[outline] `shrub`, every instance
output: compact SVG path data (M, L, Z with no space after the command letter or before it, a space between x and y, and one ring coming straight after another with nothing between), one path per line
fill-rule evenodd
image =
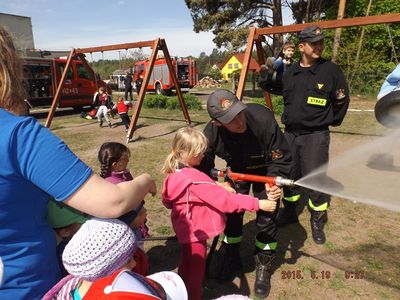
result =
M283 112L283 97L281 96L271 95L272 104L275 116L276 115L281 116ZM249 98L249 102L261 104L261 105L266 106L265 98L261 97L256 97L258 98Z
M179 100L177 96L170 97L163 95L146 95L143 105L148 108L152 108L167 109L171 110L180 109L180 105ZM199 99L194 95L187 93L183 95L184 101L188 109L195 110L201 110L201 103Z
M166 104L168 100L168 97L163 95L146 95L144 100L143 105L148 108L159 108L163 109L166 108Z

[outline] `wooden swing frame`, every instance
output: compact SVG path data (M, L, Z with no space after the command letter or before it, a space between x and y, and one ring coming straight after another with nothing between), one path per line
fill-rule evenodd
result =
M74 57L79 57L85 65L89 63L86 61L84 53L88 53L110 51L125 49L149 47L153 50L149 58L150 63L143 79L143 82L138 95L138 99L136 105L135 105L127 135L127 143L130 141L136 128L136 126L146 91L157 56L158 51L162 50L170 73L172 78L182 111L187 124L190 126L191 122L183 96L172 63L171 59L165 40L161 38L158 38L154 40L130 43L110 45L86 48L73 48L70 52L53 100L45 125L48 129L50 126L59 101L68 70Z
M321 21L301 24L260 28L251 27L248 37L246 49L243 61L243 65L240 76L236 95L241 101L243 95L246 77L247 75L254 44L256 45L257 56L259 65L265 64L265 59L262 44L265 35L269 35L271 34L297 32L302 31L306 26L316 25L322 28L336 28L360 26L380 24L391 23L400 23L400 13L394 13L392 14L387 14L376 16L371 16L350 18L346 19ZM264 91L264 96L266 101L266 105L272 110L273 110L270 94L266 91Z

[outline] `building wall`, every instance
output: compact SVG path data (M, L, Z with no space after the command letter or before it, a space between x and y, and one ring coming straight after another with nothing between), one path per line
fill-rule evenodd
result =
M228 61L222 68L221 70L222 78L225 80L230 80L232 72L242 68L242 64L239 61L235 56L232 56Z

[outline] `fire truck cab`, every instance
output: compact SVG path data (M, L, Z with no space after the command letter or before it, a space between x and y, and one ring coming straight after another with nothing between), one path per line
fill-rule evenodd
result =
M171 94L175 87L165 58L158 58L155 62L149 81L147 88L148 91L153 91L158 94ZM195 60L191 58L177 58L175 57L171 59L174 71L182 91L187 91L197 84L198 79ZM133 78L136 83L138 79L143 79L145 74L149 68L150 63L147 59L146 61L139 61L134 64L133 73Z
M57 88L66 65L66 59L60 58L51 58L25 57L23 60L24 84L28 96L26 102L29 108L51 105ZM94 95L100 86L106 87L109 94L111 94L111 90L104 81L100 80L93 70L88 64L84 63L79 59L73 59L67 72L65 81L61 93L60 99L58 105L60 107L72 107L76 109L80 109L85 106L91 105L93 100Z

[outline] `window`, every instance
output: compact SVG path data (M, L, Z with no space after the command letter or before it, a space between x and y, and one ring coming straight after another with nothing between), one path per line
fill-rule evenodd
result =
M239 68L238 63L235 63L234 66L235 69L238 69Z
M66 75L66 79L72 79L73 77L73 73L72 66L70 66ZM59 65L60 71L60 75L62 76L66 64L64 63L60 63Z
M228 69L232 69L232 64L228 64Z
M78 64L76 65L77 67L78 77L83 79L92 80L90 81L95 81L94 75L92 71L88 69L86 65L82 64Z

